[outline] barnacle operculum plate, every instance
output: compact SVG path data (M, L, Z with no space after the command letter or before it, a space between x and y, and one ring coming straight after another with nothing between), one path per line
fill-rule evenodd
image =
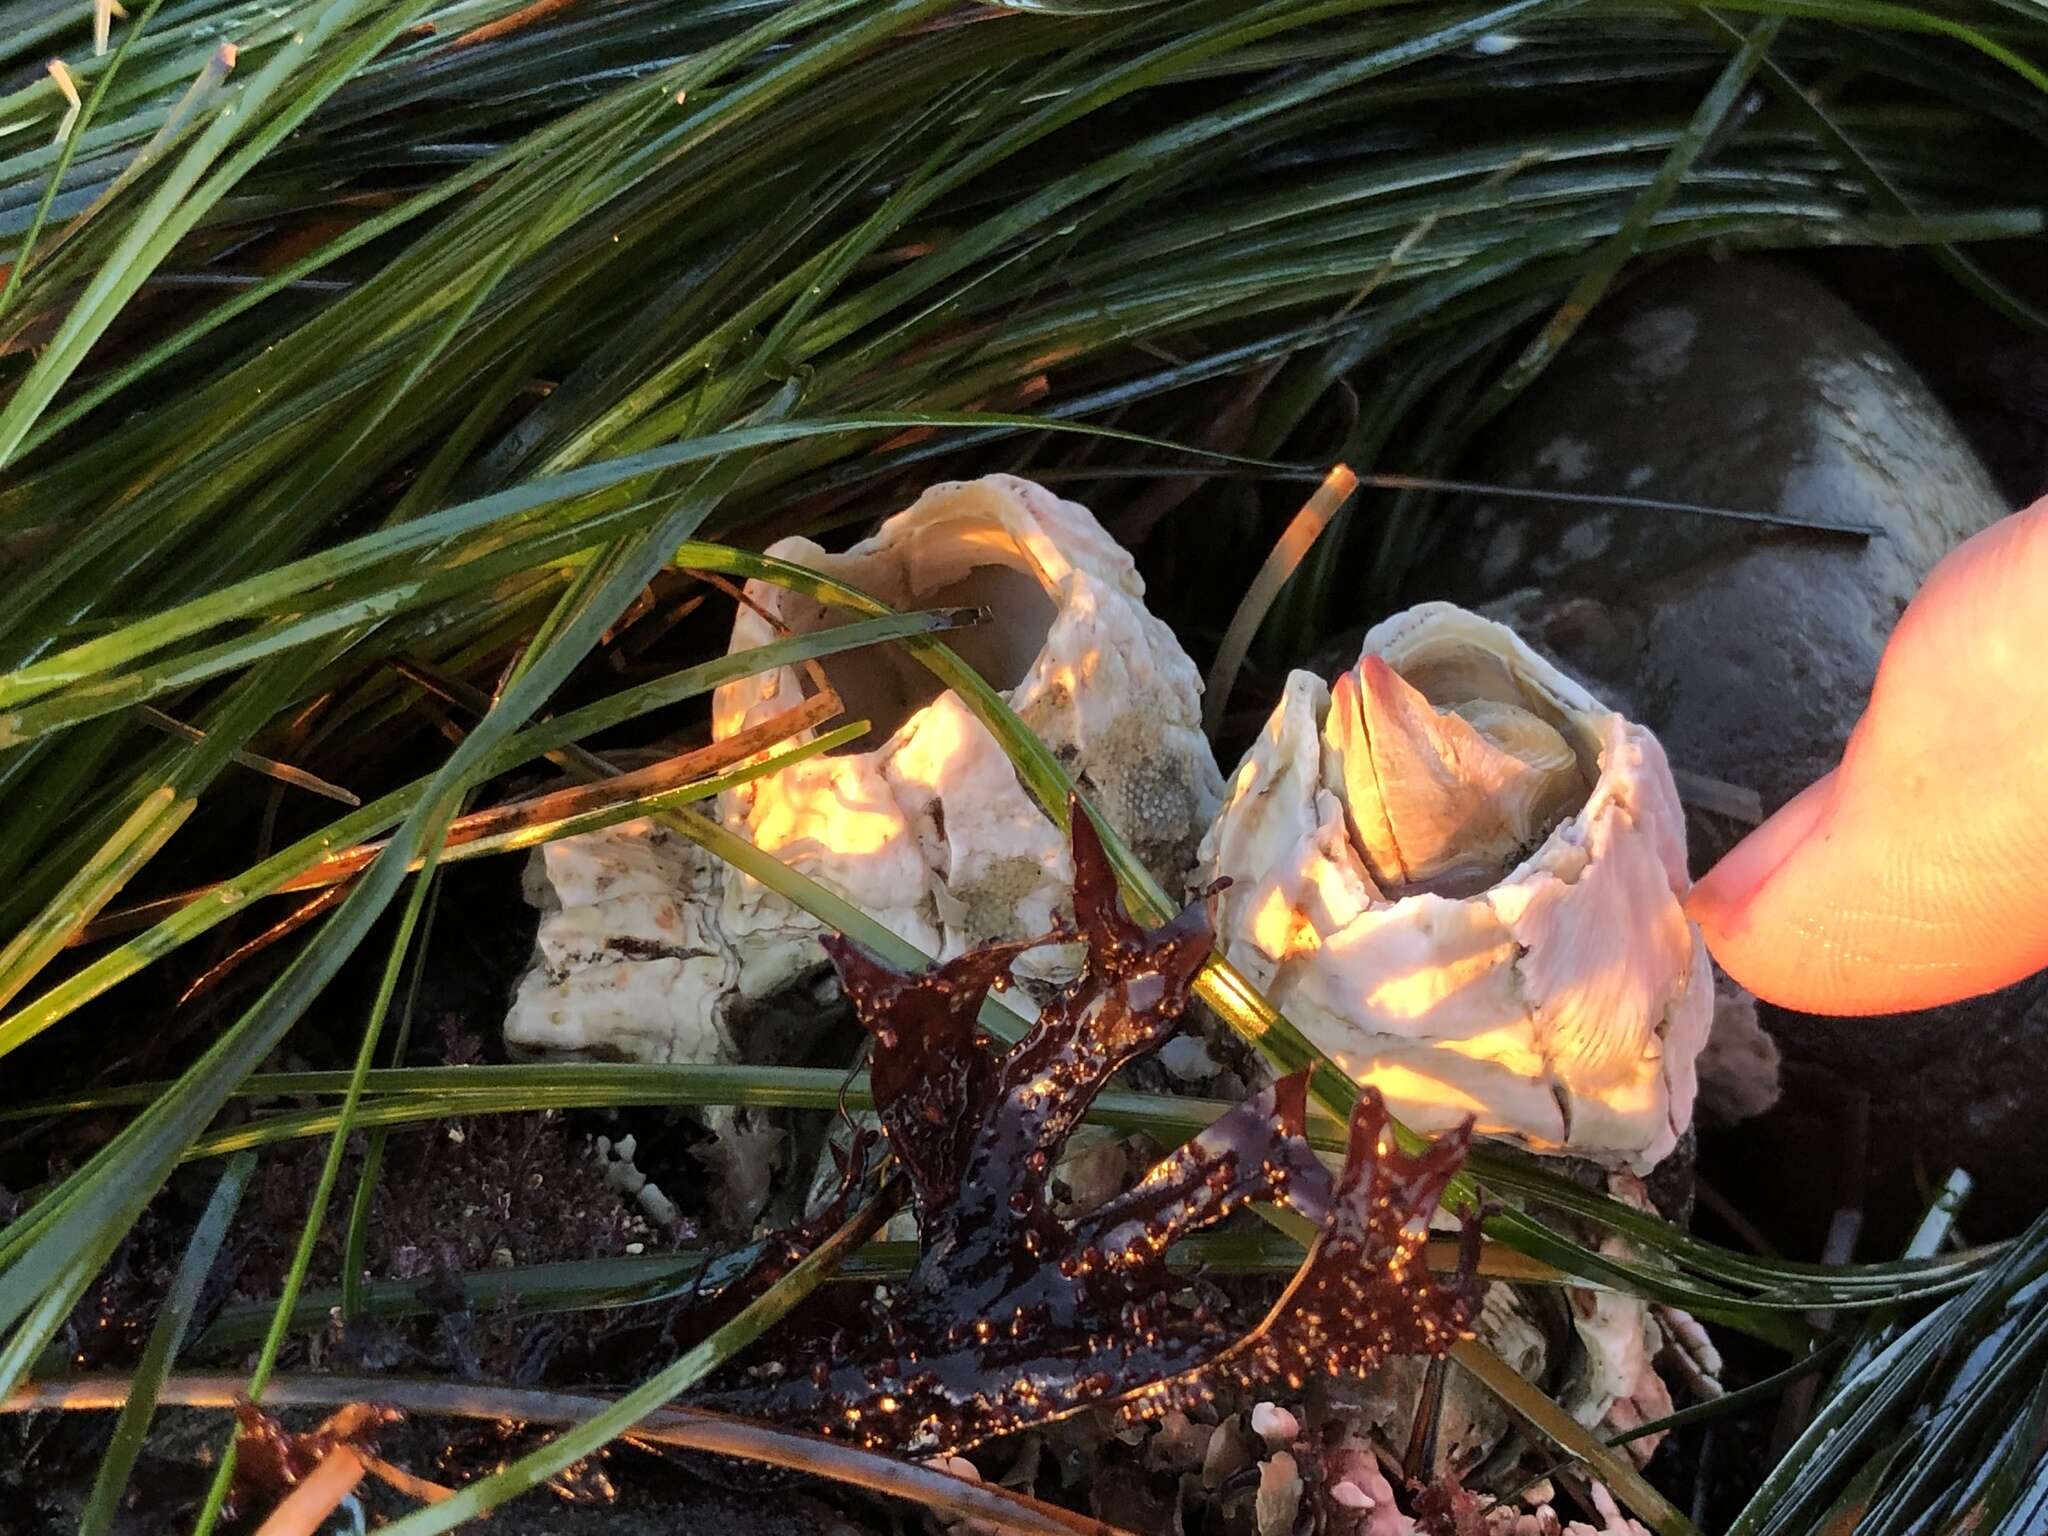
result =
M1679 906L1688 887L1682 815L1664 753L1648 731L1602 706L1503 627L1436 602L1396 615L1367 633L1360 663L1330 687L1308 672L1294 672L1266 729L1240 766L1203 846L1199 879L1230 878L1219 900L1219 938L1232 960L1359 1082L1378 1087L1398 1115L1423 1129L1443 1129L1470 1113L1482 1132L1641 1170L1668 1154L1692 1117L1695 1057L1707 1038L1714 1000L1705 949Z
M859 588L894 607L983 607L990 619L948 639L1043 739L1114 828L1165 881L1178 883L1193 861L1195 841L1220 801L1223 783L1200 727L1198 674L1168 628L1147 611L1135 565L1086 509L1023 479L1003 475L937 485L843 554L792 537L767 552ZM852 717L873 723L863 749L815 757L726 794L717 810L728 827L833 890L924 951L950 958L983 941L1046 931L1069 900L1072 866L1061 835L1023 788L1001 746L963 702L902 648L883 646L826 659L822 668ZM643 821L549 845L542 856L553 903L540 928L538 964L522 985L506 1027L512 1045L663 1061L729 1057L735 1005L772 996L823 964L818 923L773 892ZM780 587L752 582L732 632L733 652L845 622L851 615ZM725 740L799 702L810 685L806 672L790 667L726 685L713 698L713 737ZM1033 954L1026 969L1057 980L1073 962L1070 950Z

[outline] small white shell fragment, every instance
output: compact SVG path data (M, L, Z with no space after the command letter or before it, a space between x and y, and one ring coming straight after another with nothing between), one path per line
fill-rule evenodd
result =
M1085 508L1015 476L938 484L843 554L792 537L766 553L828 574L899 608L981 606L992 620L947 637L1048 745L1123 838L1171 887L1186 877L1198 838L1221 800L1223 782L1200 726L1199 674L1168 628L1147 610L1133 561ZM725 794L717 810L724 823L929 953L945 959L985 940L1044 932L1069 900L1072 872L1066 841L1026 792L997 741L959 699L898 646L876 646L821 663L851 717L873 723L864 750L815 757ZM743 1044L745 1009L824 966L817 921L648 819L546 845L529 891L543 907L535 966L521 982L505 1027L514 1049L660 1063L732 1061ZM750 583L731 636L734 652L846 622L850 614L758 582ZM721 687L713 699L713 739L725 739L800 702L809 685L803 669L785 668ZM1019 973L1063 980L1072 955L1057 946L1027 956Z
M1591 1482L1590 1489L1596 1513L1601 1522L1597 1528L1584 1521L1575 1521L1565 1527L1561 1536L1649 1536L1648 1531L1638 1522L1624 1515L1608 1490L1600 1482Z
M636 1200L644 1216L658 1228L674 1227L680 1220L680 1212L671 1199L653 1181L647 1181L637 1193Z
M1376 1502L1354 1483L1349 1481L1342 1481L1331 1486L1328 1491L1331 1499L1336 1503L1348 1509L1366 1511L1376 1507Z
M1307 672L1292 673L1266 729L1235 772L1225 805L1203 842L1197 880L1231 879L1218 901L1218 935L1229 957L1354 1079L1379 1087L1397 1116L1423 1130L1442 1131L1472 1113L1482 1133L1643 1171L1671 1151L1693 1115L1694 1060L1706 1039L1714 1001L1706 949L1680 908L1688 887L1682 814L1662 750L1649 732L1605 708L1506 629L1448 604L1430 603L1390 618L1366 634L1360 666L1331 689Z
M1270 1402L1260 1402L1254 1406L1251 1417L1251 1428L1271 1449L1280 1450L1292 1445L1300 1437L1300 1426L1294 1415L1285 1408Z
M1284 1450L1271 1456L1261 1463L1254 1501L1255 1524L1259 1536L1286 1536L1293 1530L1304 1490L1304 1484L1294 1457Z

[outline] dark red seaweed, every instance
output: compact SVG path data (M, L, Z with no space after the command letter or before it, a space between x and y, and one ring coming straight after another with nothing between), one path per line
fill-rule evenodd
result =
M1396 1146L1380 1096L1364 1090L1351 1120L1348 1160L1335 1182L1303 1138L1306 1074L1280 1080L1162 1160L1129 1192L1074 1220L1054 1214L1049 1182L1064 1143L1113 1072L1162 1044L1175 1031L1214 936L1200 903L1149 932L1126 915L1096 830L1077 808L1073 818L1075 925L1044 939L988 945L921 973L905 973L843 937L825 941L861 1023L873 1039L871 1079L880 1121L917 1204L921 1252L910 1274L873 1312L874 1327L805 1370L718 1399L740 1409L913 1455L958 1450L997 1434L1108 1403L1141 1413L1202 1397L1223 1382L1283 1381L1297 1389L1309 1375L1364 1372L1394 1353L1442 1353L1466 1330L1472 1310L1465 1286L1435 1283L1421 1261L1426 1222L1464 1156L1469 1130L1453 1132L1414 1156ZM1264 1319L1246 1333L1191 1296L1165 1267L1169 1244L1256 1200L1291 1203L1323 1228L1301 1268ZM978 1009L1020 955L1040 943L1083 942L1086 962L1016 1046L1003 1050L977 1029Z

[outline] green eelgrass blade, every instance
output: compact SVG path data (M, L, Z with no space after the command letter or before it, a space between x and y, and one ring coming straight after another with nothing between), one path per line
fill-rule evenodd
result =
M102 1536L112 1528L136 1458L141 1450L156 1404L158 1386L175 1361L200 1300L202 1289L256 1164L255 1154L245 1153L230 1160L194 1230L135 1371L133 1386L117 1420L111 1442L102 1456L91 1494L79 1525L80 1536Z
M367 1137L344 1237L340 1293L341 1316L345 1324L360 1316L371 1220L388 1136L384 1128L374 1128ZM432 876L421 928L421 941L414 959L404 1010L389 1054L393 1067L402 1067L409 1042L444 884L438 870ZM348 1092L355 1096L358 1109L365 1086L365 1074L352 1074Z
M1730 1527L1726 1536L1784 1536L1806 1528L1815 1503L1876 1445L1875 1439L1916 1401L1935 1372L1979 1342L1979 1336L2016 1298L2032 1293L2039 1313L2039 1293L2048 1282L2048 1216L2043 1216L1986 1267L1968 1290L1952 1296L1900 1331L1888 1345L1841 1375L1809 1424L1769 1474Z
M92 124L112 84L134 46L165 0L149 0L126 28L121 41L104 69L100 71L57 155L42 196L16 250L15 257L0 292L0 321L4 319L19 289L39 237L79 142Z
M91 1283L126 1237L128 1222L109 1223L105 1230L91 1235L55 1269L46 1287L23 1308L25 1315L0 1347L0 1397L13 1390L32 1369L39 1356L84 1297Z
M427 779L386 795L293 844L239 876L214 888L211 899L183 906L147 932L113 950L0 1021L0 1056L11 1050L118 983L171 953L330 855L374 837L403 820L426 793ZM858 623L782 640L685 669L525 729L488 758L479 776L488 777L535 759L580 738L693 697L754 672L802 662L909 635L943 630L961 621L954 613L917 613Z
M1720 9L1779 17L1815 17L1852 25L1866 25L1951 38L2000 64L2038 91L2048 96L2048 72L1979 28L1932 10L1881 0L1727 0L1727 4L1717 0Z
M139 868L156 854L195 808L196 802L165 784L142 801L95 858L82 865L41 914L0 949L0 1007L5 1005L92 919Z
M1295 468L1181 445L1097 425L991 412L878 412L824 420L771 422L735 428L582 467L420 517L253 577L0 676L0 705L16 705L76 686L207 629L306 608L292 600L403 556L441 548L460 535L511 522L520 515L639 481L659 472L698 465L750 450L813 438L896 432L911 428L952 427L1052 431L1121 441L1211 460L1264 468ZM388 578L358 600L364 605L318 625L300 621L291 644L396 611L431 579L414 572L401 583ZM64 725L139 701L157 690L146 678L118 691L108 688L55 721ZM0 718L0 746L15 744L51 727L25 712ZM218 671L272 654L283 645L256 645L237 652ZM579 547L588 548L606 536L601 527L589 528ZM175 687L199 680L180 676Z
M290 682L274 672L251 674L234 684L211 712L208 730L173 751L160 779L153 779L149 761L143 765L145 787L129 817L114 825L37 915L25 925L5 953L6 980L0 983L0 1001L10 1000L22 981L32 977L122 885L161 848L194 809L199 790L231 760L240 740L284 701ZM88 848L95 825L88 820L85 829ZM103 821L111 820L118 805L108 805Z
M1772 15L1757 24L1740 45L1647 188L1632 205L1617 231L1594 255L1558 310L1473 408L1463 430L1475 431L1496 416L1542 372L1580 327L1631 257L1635 256L1653 220L1670 201L1731 112L1783 28L1784 17Z

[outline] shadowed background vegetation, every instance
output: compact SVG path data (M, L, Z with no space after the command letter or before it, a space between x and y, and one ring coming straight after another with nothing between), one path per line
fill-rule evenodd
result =
M2028 0L1930 7L1852 0L1638 3L864 3L148 0L96 57L80 0L0 0L0 1079L14 1103L69 1094L16 1120L0 1178L25 1198L0 1240L0 1394L24 1380L177 1166L300 1134L331 1149L255 1373L260 1386L292 1325L330 1200L360 1257L377 1162L343 1164L349 1130L572 1103L832 1103L837 1071L481 1068L460 1083L382 1070L404 1058L403 964L428 930L433 881L406 871L658 810L703 840L718 830L687 809L744 768L604 789L450 841L456 818L539 786L547 754L589 780L611 765L573 752L700 738L717 669L730 609L697 575L749 576L774 537L860 525L946 475L1020 469L1089 504L1142 555L1155 607L1203 662L1292 512L1335 461L1364 475L1437 477L1542 368L1627 264L1679 252L1901 246L2013 327L2041 321L1995 274L2042 235L2048 189L2048 15ZM1911 1463L1925 1486L1871 1530L1927 1529L1926 1510L2017 1533L2043 1493L2044 1241L1907 1265L1816 1270L1723 1251L1534 1174L1500 1167L1488 1186L1571 1203L1657 1257L1620 1268L1515 1211L1491 1223L1502 1251L1665 1296L1801 1351L1815 1304L1869 1319L1815 1422L1852 1429L1799 1454L1739 1529L1801 1529L1863 1469ZM1384 609L1428 548L1435 496L1368 482L1296 570L1259 628L1253 667L1283 665ZM930 636L963 616L929 615L792 643L781 659L903 637L974 699L1053 814L1065 812L1060 770ZM302 927L187 1003L183 991L307 895L242 910L310 873L334 876ZM1204 999L1285 1066L1315 1052L1227 973L1211 969ZM646 1401L666 1399L766 1326L764 1314L653 1378ZM1970 1375L1954 1341L2011 1328L2028 1371ZM1125 1116L1184 1136L1201 1108L1133 1095ZM316 1084L250 1080L283 1048L332 1071ZM1618 1466L1615 1485L1661 1531L1688 1523ZM321 1102L219 1121L236 1096L291 1090ZM1170 904L1126 858L1134 906ZM217 881L206 900L107 916ZM1324 1072L1318 1100L1341 1113L1350 1088ZM57 143L67 104L56 54L83 102ZM381 858L332 861L383 837Z

